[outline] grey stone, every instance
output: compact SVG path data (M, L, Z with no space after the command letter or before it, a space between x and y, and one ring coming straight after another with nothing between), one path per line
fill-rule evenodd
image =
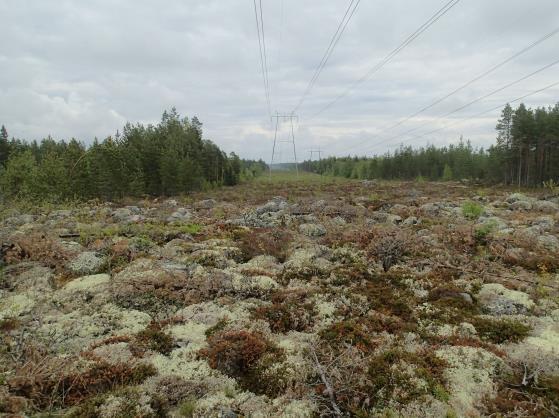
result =
M555 225L555 221L552 217L548 216L541 216L533 221L532 224L533 225L539 226L542 230L547 231L553 229Z
M70 210L54 210L56 211L52 211L49 215L49 218L54 219L60 219L69 217L72 215L72 211Z
M112 217L119 221L126 221L126 220L133 215L132 211L128 208L118 208L112 212Z
M87 251L81 253L75 258L68 263L68 268L74 273L84 275L89 275L99 273L105 264L106 259L95 252Z
M277 212L288 208L288 204L284 197L279 196L275 197L263 205L256 208L256 213L259 215L272 212Z
M558 251L559 251L559 239L556 237L552 235L542 235L537 238L538 247L539 246L545 249L553 252Z
M510 207L512 210L523 211L528 211L532 210L533 206L532 201L520 200L512 203L511 203Z
M440 214L441 209L441 205L436 203L426 203L428 204L424 204L419 207L420 212L426 215L431 216L436 216Z
M483 285L477 297L478 302L484 311L490 314L497 315L507 315L524 314L526 313L535 306L529 295L523 292L506 289L503 285L495 283L491 283Z
M325 235L327 231L326 230L324 226L320 224L307 223L305 224L301 224L299 227L299 232L307 236L312 237L316 237Z
M407 226L418 225L420 224L420 220L416 217L415 216L411 216L407 218L402 222L402 225Z
M533 204L533 210L540 212L545 213L553 214L558 212L559 210L559 205L556 203L550 201L540 200L539 201L535 201Z
M531 202L533 199L521 193L513 193L506 198L506 202L510 204L511 204L522 201L527 202Z
M204 199L206 200L202 200L195 203L194 206L197 209L211 209L216 205L216 201L213 199Z

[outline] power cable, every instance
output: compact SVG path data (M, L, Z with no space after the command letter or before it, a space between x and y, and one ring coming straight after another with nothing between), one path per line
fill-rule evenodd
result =
M323 56L305 90L299 101L292 111L294 113L298 110L312 89L330 57L334 49L339 41L349 22L353 16L361 0L351 0L346 10L344 15L331 39L329 44Z
M352 92L356 86L367 80L382 68L396 56L400 52L404 49L431 26L455 6L461 0L450 0L424 23L404 40L400 45L393 50L385 57L360 78L352 83L346 90L337 96L331 101L311 116L308 120L312 120L343 98Z

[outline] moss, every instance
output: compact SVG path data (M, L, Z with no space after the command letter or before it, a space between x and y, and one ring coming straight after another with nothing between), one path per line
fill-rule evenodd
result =
M516 320L502 319L494 319L479 317L470 320L476 329L480 337L485 340L497 344L501 344L507 342L518 342L526 338L531 330L531 327L527 326Z

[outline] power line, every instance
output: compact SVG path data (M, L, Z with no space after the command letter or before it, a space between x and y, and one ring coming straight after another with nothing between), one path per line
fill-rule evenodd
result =
M559 33L559 28L557 28L528 45L502 61L494 65L464 84L426 106L417 111L394 124L382 129L373 136L378 137L382 133L388 131L401 125L438 104L476 82L500 68L511 61L548 39ZM361 143L348 148L353 149L364 144Z
M461 106L438 117L437 119L442 119L460 111L472 105L491 96L504 90L529 78L559 63L559 60L556 60L530 73L491 92L477 98ZM402 135L406 135L419 129L432 122L433 121L427 121L419 126L385 139L376 143L369 147L365 148L366 149L377 146L402 136Z
M261 66L261 70L263 79L265 96L267 107L268 114L270 121L272 120L271 109L270 91L268 77L267 63L264 32L262 16L262 7L261 0L259 0L260 8L260 20L259 22L258 10L256 0L253 0L254 4L254 8L255 14L258 37L259 49Z
M508 104L516 102L525 99L525 98L539 93L559 85L559 81L558 81L524 95L508 101L499 105L475 114L465 118L460 119L454 122L447 124L442 127L429 131L419 135L415 135L410 139L418 139L430 134L443 130L455 125L478 117L496 110L500 109Z
M339 41L349 22L353 16L361 0L351 0L346 10L344 15L331 39L329 44L323 56L305 90L299 101L293 110L293 112L297 111L304 101L312 89L315 83L330 57L334 49Z
M363 76L354 82L343 92L323 107L309 118L310 121L322 113L343 98L353 91L354 88L361 83L367 80L389 62L400 52L404 49L431 26L455 6L461 0L450 0L424 23L404 40L401 44L392 51L378 63L374 66Z

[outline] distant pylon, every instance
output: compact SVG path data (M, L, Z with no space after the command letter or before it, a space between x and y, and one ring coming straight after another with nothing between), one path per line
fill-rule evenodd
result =
M294 119L298 121L298 116L294 115L293 113L289 114L279 114L277 111L275 116L274 114L271 118L276 120L274 138L272 154L271 162L269 168L269 174L271 180L272 172L272 167L274 163L275 151L277 142L283 142L292 143L293 147L293 152L294 158L297 177L299 173L298 168L298 164L296 150L294 130ZM289 121L291 125L291 139L286 141L278 141L277 138L279 124L280 118L284 121Z

